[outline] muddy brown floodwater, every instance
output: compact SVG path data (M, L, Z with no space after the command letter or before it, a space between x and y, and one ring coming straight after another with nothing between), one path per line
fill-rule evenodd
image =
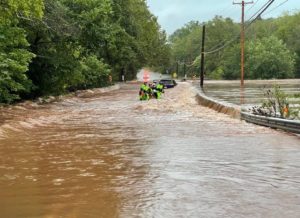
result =
M0 217L39 217L48 218L65 217L69 218L104 217L160 217L164 218L183 217L300 217L300 140L298 136L246 123L197 105L194 88L187 83L180 83L177 87L166 91L163 99L141 102L137 100L138 86L133 84L123 85L120 90L85 98L68 98L61 102L40 106L32 104L2 109L2 125L0 130Z

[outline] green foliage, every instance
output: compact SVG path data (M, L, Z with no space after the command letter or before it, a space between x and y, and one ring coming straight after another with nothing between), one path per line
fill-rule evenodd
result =
M33 81L35 89L30 95L34 97L42 95L56 95L78 88L84 88L83 84L92 82L90 81L85 81L85 75L83 75L83 69L82 64L84 59L94 53L100 56L99 51L99 44L96 48L96 42L100 35L95 36L94 41L90 41L92 35L99 26L103 25L96 22L104 17L98 18L93 11L100 11L101 6L99 1L79 1L73 2L64 0L60 1L45 0L45 14L42 22L37 23L27 22L23 23L27 30L32 50L37 56L30 65L30 69L28 73L30 79ZM92 26L95 21L94 28L88 31L88 26ZM87 41L83 41L84 37L86 37Z
M294 76L295 55L290 51L285 46L282 41L273 36L260 39L254 41L246 42L245 57L245 78L252 79L267 79L278 78L282 79L287 78L293 78ZM240 76L240 44L235 44L235 45L225 49L221 67L223 67L224 71L224 79L238 79Z
M110 73L110 70L108 65L103 63L100 59L99 61L96 56L89 56L89 57L82 59L80 63L81 63L81 72L83 76L83 83L79 84L80 88L91 88L107 86L109 81L108 82L108 77Z
M2 0L0 3L0 15L1 17L0 22L3 23L9 24L18 22L19 19L34 19L41 18L43 15L43 8L44 10L43 0L18 0L20 1L12 0Z
M194 71L199 68L200 62L200 58L199 56L198 61L194 61L199 54L200 48L200 42L202 31L202 26L200 23L192 21L176 31L169 38L171 43L172 53L172 67L169 71L174 73L177 69L177 63L179 62L183 63L184 62L192 66L187 69L188 74L190 74ZM182 65L179 66L179 71L182 72ZM177 72L177 74L183 76L182 73Z
M212 72L211 73L209 76L211 79L218 80L222 79L224 76L224 72L222 68L220 67L217 68Z
M265 99L260 107L254 107L252 108L252 112L259 115L276 117L292 119L297 119L299 114L299 110L294 110L290 108L290 104L288 99L288 95L282 90L281 90L280 86L276 85L274 85L273 89L262 90L264 91L264 93Z
M23 1L3 0L0 4L0 80L0 102L5 103L10 103L20 98L20 94L31 91L31 82L25 73L28 69L29 64L34 55L26 49L29 45L26 39L26 34L23 28L18 26L20 19L41 19L43 6L42 1L31 0Z
M269 111L273 111L275 117L279 114L281 118L285 118L283 117L286 116L288 117L289 115L288 110L289 112L289 104L287 99L287 95L282 91L278 85L275 85L273 90L268 89L264 94L267 99L263 104L262 107L268 107L272 109ZM286 115L285 112L285 111L287 111Z
M224 18L216 16L213 20L208 22L207 25L207 29L206 33L207 39L206 46L205 50L208 51L214 50L222 46L223 46L229 42L232 42L229 47L234 47L236 42L238 42L238 40L237 35L238 37L240 31L240 27L239 25L235 23L229 18ZM228 57L224 54L224 50L219 50L219 51L209 54L206 55L206 60L205 67L207 75L208 76L219 67L224 59Z
M289 78L300 77L300 26L299 22L300 16L300 12L293 15L287 14L276 19L258 20L246 29L245 68L245 78L252 79ZM206 36L205 51L208 52L205 56L205 70L207 78L222 79L236 79L240 78L240 44L239 40L240 28L240 24L234 22L230 19L217 16L206 24ZM195 22L191 22L177 31L169 37L172 47L172 70L176 69L176 63L179 59L180 62L194 63L189 70L198 72L200 67L200 56L202 32L202 24Z
M28 92L31 87L31 83L28 79L25 73L28 69L28 64L31 59L34 55L25 49L19 48L14 48L2 47L0 44L0 69L1 73L0 78L0 102L9 103L19 98L19 94L22 92ZM17 34L16 36L22 36Z
M282 41L273 36L264 38L248 43L246 68L249 75L246 77L253 79L257 78L264 79L278 78L282 79L287 78L294 78L294 73L295 57L293 53L286 48Z
M259 19L249 27L246 31L246 36L248 40L252 40L264 38L270 36L270 33L273 33L272 34L278 30L278 26L275 21L274 19L269 19L263 20Z
M202 25L197 22L191 22L182 28L178 30L172 35L171 34L170 39L172 44L173 58L175 62L178 61L182 61L187 60L191 61L195 59L195 57L199 55L200 48L200 44L199 43L201 38L202 30Z
M34 92L31 93L35 96L46 95L57 95L66 92L70 87L74 87L82 81L82 77L80 69L80 59L77 55L79 48L71 43L59 42L61 43L50 44L52 43L45 43L39 46L38 54L37 58L35 58L30 66L30 70L28 74L35 86Z
M223 77L225 79L231 79L231 80L235 79L240 78L241 70L240 72L241 67L240 62L240 45L238 44L234 44L234 45L225 49L224 54L224 59L222 60L220 65L223 70L224 70Z
M114 39L114 43L109 43L107 47L108 54L106 55L109 57L108 62L112 67L114 72L118 72L118 76L120 79L122 74L126 75L127 79L135 78L137 70L144 66L152 67L161 70L165 69L169 65L170 57L170 50L167 44L166 36L165 32L161 31L156 18L150 13L147 7L146 1L136 0L112 0L114 29L112 39Z
M123 74L129 79L135 78L136 72L145 65L161 70L165 70L169 63L170 49L167 43L165 32L161 31L156 18L149 12L146 1L136 0L25 0L16 1L12 0L3 0L0 4L0 68L1 72L0 79L0 102L11 102L20 98L36 97L44 95L57 95L72 90L99 87L107 85L109 73L116 81Z
M296 67L295 74L297 78L300 78L300 29L300 25L299 21L300 17L300 12L297 13L293 15L291 15L287 14L279 18L274 21L278 27L276 31L275 30L275 35L280 39L286 44L288 49L296 53Z
M199 71L200 63L201 40L202 38L202 26L204 25L197 22L190 22L185 26L177 31L172 35L170 37L171 44L172 46L173 70L175 69L175 65L178 60L182 62L190 63L194 62L192 66L188 69L190 72ZM205 47L206 51L209 50L213 50L225 44L227 40L231 40L235 37L239 30L239 26L230 19L217 16L214 19L206 23L206 40ZM221 50L213 54L206 55L205 67L206 75L211 78L216 77L216 70L220 65L220 63L224 56L223 50ZM213 72L214 75L209 75ZM220 67L219 70L223 70Z

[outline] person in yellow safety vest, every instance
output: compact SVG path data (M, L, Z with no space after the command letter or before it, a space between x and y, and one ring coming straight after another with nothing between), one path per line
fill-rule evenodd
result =
M163 90L164 88L163 84L157 83L155 87L156 92L155 93L155 97L158 99L160 99L163 92L165 91Z
M151 88L148 86L147 82L145 82L141 85L139 93L140 100L149 100L150 98Z

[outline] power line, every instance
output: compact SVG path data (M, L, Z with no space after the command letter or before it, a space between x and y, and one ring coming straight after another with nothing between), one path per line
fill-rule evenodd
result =
M259 1L260 0L257 0L251 7L246 10L246 12L250 11Z
M203 53L206 54L211 54L219 51L223 49L232 43L240 37L241 36L237 35L238 36L233 39L229 41L222 46L213 50L211 50Z
M260 9L251 16L248 20L249 21L255 17L257 17L264 8L268 6L267 5L273 0L268 0Z
M253 16L249 19L248 18L247 22L251 21L250 22L246 27L245 30L247 30L250 26L251 25L266 11L275 0L270 0L264 4L257 12L255 12ZM212 49L208 50L210 51L205 52L205 54L211 54L219 51L223 49L232 43L236 40L239 39L240 35L239 33L238 35L231 40L226 43L218 48L217 49L215 45ZM227 41L223 41L217 45L222 44ZM255 16L256 14L256 18Z
M230 10L226 10L226 12L222 15L221 16L225 18L228 17L229 17L234 20L235 20L235 19L238 15L239 14L234 14L232 13L236 10L235 9L231 4L231 9Z
M220 15L224 12L226 12L225 14L229 13L227 12L229 11L233 10L232 9L231 7L231 10L227 10L232 6L231 3L226 7L226 8L222 9L216 13L218 14L216 15Z
M265 15L269 14L270 13L283 5L289 1L287 0L285 0L285 1L281 3L275 7L271 9L271 10L264 14Z
M228 39L224 40L217 44L209 50L212 51L216 49L221 46L221 47L225 44L223 43L227 43L225 42L229 40L226 40Z
M275 0L270 0L265 4L267 5L263 8L261 8L259 14L247 25L246 29L250 27L251 24L255 22L258 18L260 18L263 13L273 4Z
M239 38L239 33L238 36L226 43L226 41L227 41L229 40L224 40L217 44L213 47L210 50L210 51L204 53L208 54L216 52L224 48L233 42L237 39ZM258 0L253 4L255 5L259 0ZM251 9L253 7L252 5ZM220 46L222 47L219 47Z

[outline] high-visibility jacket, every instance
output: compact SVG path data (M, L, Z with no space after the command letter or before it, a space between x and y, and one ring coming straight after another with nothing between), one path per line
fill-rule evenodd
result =
M144 84L142 84L140 88L141 90L145 92L149 92L150 91L150 87Z
M164 86L161 84L157 84L155 89L160 92L164 92L163 91Z

